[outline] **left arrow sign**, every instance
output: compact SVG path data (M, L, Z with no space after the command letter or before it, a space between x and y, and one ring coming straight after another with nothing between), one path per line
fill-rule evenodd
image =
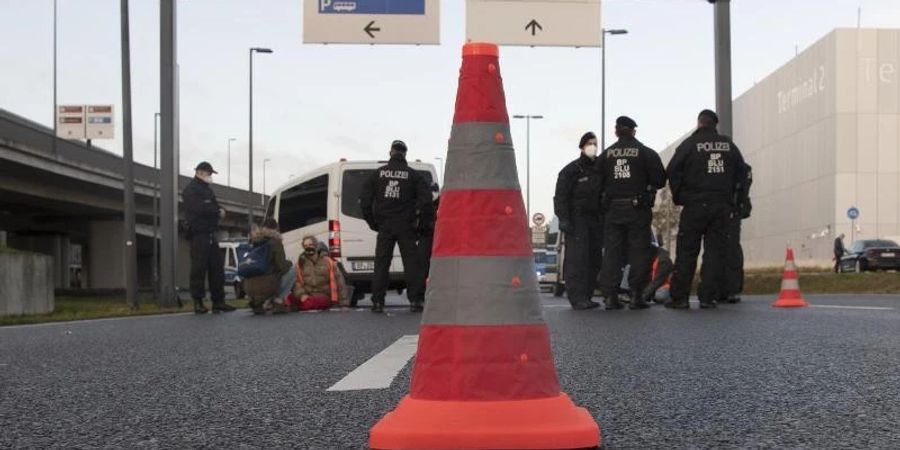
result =
M363 30L364 31L368 34L370 38L375 38L375 36L372 32L380 32L382 28L378 27L374 27L375 22L374 20L369 22Z

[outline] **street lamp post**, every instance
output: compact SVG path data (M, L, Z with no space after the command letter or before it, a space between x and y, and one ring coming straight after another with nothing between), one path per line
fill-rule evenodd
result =
M514 119L526 119L526 215L529 221L530 219L530 147L530 121L533 119L537 120L545 117L541 115L514 115Z
M274 52L267 48L254 47L249 49L249 175L248 230L252 229L253 223L253 210L254 206L253 197L253 53L265 53L270 54Z
M227 145L228 150L227 151L227 183L228 187L231 187L230 180L230 176L231 170L230 172L231 152L231 144L232 142L238 140L235 138L228 138Z
M158 122L160 115L158 112L154 114L154 165L156 181L153 185L153 261L152 265L153 275L154 299L159 300L159 265L158 244L159 212L159 200L160 178L158 170Z
M606 72L606 34L617 35L627 34L629 32L624 29L601 29L601 57L602 61L601 84L601 137L600 148L605 150L605 132L607 126L605 120L605 109L606 105L605 98L606 84L605 80Z
M261 205L265 205L264 201L266 193L266 164L271 161L269 158L267 158L263 160L263 188L261 198Z

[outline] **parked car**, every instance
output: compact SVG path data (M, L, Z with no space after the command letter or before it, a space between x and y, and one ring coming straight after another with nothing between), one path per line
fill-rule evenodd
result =
M350 304L354 306L366 293L371 292L371 283L374 277L375 244L377 233L371 230L363 219L359 199L363 184L373 172L388 161L340 161L317 168L284 184L273 193L266 213L267 217L274 217L279 222L287 256L295 261L301 250L301 241L304 236L313 235L328 246L330 257L336 260L348 283L355 288ZM403 281L403 267L398 248L396 248L390 270L390 288L401 292L405 287ZM431 186L434 196L439 192L434 164L410 161L410 166L422 175Z
M880 239L873 240L860 240L853 242L847 251L847 254L841 258L839 268L841 272L857 272L885 270L900 270L900 247L895 241Z
M237 267L240 262L246 255L250 248L250 246L247 239L239 238L241 239L227 239L219 242L220 253L224 261L225 277L225 281L226 285L232 286L234 290L234 294L237 299L243 299L245 296L241 277L237 274Z
M534 249L535 267L540 289L546 289L552 292L556 289L558 279L557 274L558 269L557 262L557 253L555 250L541 249Z

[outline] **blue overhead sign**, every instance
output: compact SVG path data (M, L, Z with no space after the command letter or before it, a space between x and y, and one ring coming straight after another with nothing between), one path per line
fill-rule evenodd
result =
M318 0L319 6L319 13L326 14L372 14L395 15L425 15L425 0Z
M852 220L856 220L860 215L860 213L859 209L855 207L850 207L847 212L848 218Z

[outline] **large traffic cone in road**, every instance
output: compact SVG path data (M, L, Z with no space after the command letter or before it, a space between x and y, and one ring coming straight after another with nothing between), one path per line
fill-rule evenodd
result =
M492 44L474 43L464 45L455 113L446 163L445 185L441 197L425 308L410 390L393 412L387 414L370 432L370 447L376 449L578 449L599 447L601 438L598 425L586 410L575 406L566 394L561 393L550 345L548 329L543 319L524 205L522 200L498 60L498 47Z
M798 271L795 262L793 249L789 247L787 250L785 266L783 274L781 290L779 297L772 305L774 307L791 308L789 307L805 307L809 305L800 292Z

